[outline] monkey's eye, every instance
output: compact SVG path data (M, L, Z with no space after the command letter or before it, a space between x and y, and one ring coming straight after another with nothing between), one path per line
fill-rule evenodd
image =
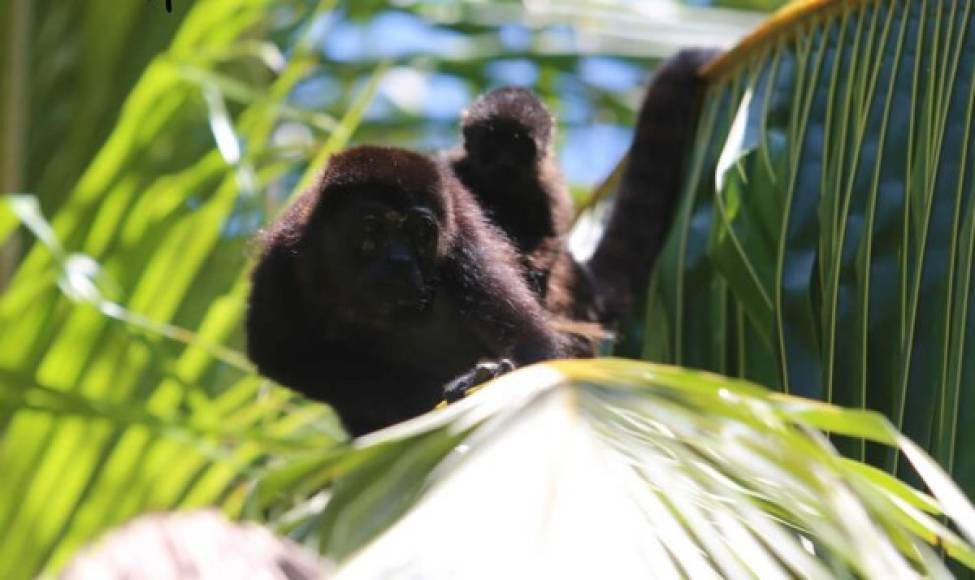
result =
M434 220L428 216L422 215L416 215L410 217L406 225L410 236L419 247L426 249L431 248L436 241L437 233L437 226Z
M380 231L380 221L375 215L366 215L363 219L360 225L360 247L363 253L368 253L372 252L377 248Z
M378 232L380 224L379 219L374 215L366 215L361 222L361 232L365 235L370 236L375 234Z

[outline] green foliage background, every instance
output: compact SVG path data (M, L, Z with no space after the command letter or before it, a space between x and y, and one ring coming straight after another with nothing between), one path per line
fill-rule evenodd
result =
M644 354L650 358L743 377L800 396L880 411L948 468L970 495L975 494L975 421L975 326L973 268L975 241L975 186L971 148L975 99L975 40L971 2L893 2L832 6L789 26L784 42L758 47L735 67L715 72L677 232L670 239L651 299L647 327L669 329L649 335ZM891 451L845 440L839 444L847 454L911 477Z
M249 239L335 150L357 140L417 144L437 122L400 110L373 116L370 106L391 66L452 73L477 94L491 81L485 69L498 58L526 56L539 65L538 88L559 116L567 106L557 82L593 50L646 68L678 47L745 32L762 17L718 8L681 8L672 27L653 24L636 4L554 3L532 12L518 3L406 2L398 7L467 38L465 54L331 61L319 50L329 19L367 20L385 4L294 0L176 0L170 17L159 2L93 0L84 4L6 0L0 6L4 34L0 190L9 193L0 208L0 475L0 577L23 578L58 569L77 548L106 529L146 510L218 505L231 516L259 518L336 556L351 553L413 504L434 481L431 471L471 429L460 409L426 430L359 449L347 449L330 411L261 380L240 354ZM943 302L919 302L917 281L925 270L926 256L944 246L918 244L930 227L902 213L908 251L900 255L898 327L886 335L890 352L878 358L864 354L864 309L837 310L859 322L860 334L841 334L833 318L816 310L832 292L861 305L882 294L864 288L854 272L869 271L870 256L796 225L804 187L779 188L776 183L804 184L807 114L827 105L846 151L858 151L876 137L867 119L889 77L886 43L900 30L892 2L889 14L878 9L848 21L868 32L829 42L850 43L855 71L821 90L824 50L817 35L837 35L840 25L810 29L716 77L693 166L694 176L712 175L742 95L752 90L745 142L728 154L735 164L718 188L702 177L692 182L649 305L647 356L736 374L795 393L889 411L866 386L880 381L883 356L903 356L917 313L903 304L949 312L968 305L964 289L949 289ZM727 416L769 433L791 433L783 457L812 445L833 479L817 480L798 463L789 474L824 495L840 480L873 503L882 532L878 540L936 569L923 542L938 540L963 561L975 561L970 548L933 520L890 505L889 493L918 510L971 520L962 499L940 507L876 473L841 462L804 429L815 426L888 445L903 445L876 417L773 400L746 389L747 413L722 398L740 387L712 377L678 373L675 384L709 393L686 404L695 421L714 413L692 453L719 459L737 443L725 437ZM898 423L968 481L956 442L964 440L966 326L933 325L922 332L947 332L923 361L944 361L938 389L924 389L932 375L902 373L901 408L925 407L920 426ZM921 209L935 208L938 130L958 126L946 99L964 90L934 81L915 112L911 177ZM950 34L925 38L936 70L971 70L967 12L952 10ZM667 435L638 436L601 411L624 399L621 414L642 409L643 402L601 392L584 396L596 432L617 446ZM866 174L842 187L885 208L869 162L840 153L822 163L824 180ZM596 118L630 125L640 88L627 95L594 85L585 92ZM781 285L783 267L806 262L783 259L811 246L840 265L833 276L800 277L808 286ZM851 521L839 521L822 544L836 551L830 570L871 571L845 544L858 533ZM292 98L303 83L322 76L338 81L338 97L325 109ZM587 387L647 376L606 363L578 375ZM829 351L866 364L825 366L805 349L831 338L852 341ZM528 25L530 48L514 53L497 39L506 21ZM554 50L547 40L550 28L568 24L587 41ZM847 450L891 468L896 455L855 442ZM326 534L368 516L374 525L347 536ZM836 224L859 216L841 204L826 207ZM767 476L742 470L741 479L766 494ZM959 187L953 216L967 215L971 197ZM320 487L338 478L331 503L322 511ZM970 218L957 218L953 240L968 240ZM681 412L641 424L643 430L686 418ZM748 192L767 190L768 207L743 201ZM832 369L859 371L856 382L832 380ZM677 513L678 526L706 526L706 521ZM971 263L971 250L959 242L955 261ZM727 244L738 236L753 242L746 253ZM786 325L793 309L806 324L795 331ZM281 127L300 128L300 139L282 139ZM749 266L761 273L757 281L737 279ZM652 409L680 396L664 392ZM781 496L770 504L788 506L793 499ZM758 302L761 287L775 301ZM788 524L808 532L809 521ZM838 521L843 510L823 510ZM762 413L771 404L777 420Z
M352 137L409 142L425 122L406 113L362 121L384 71L392 65L450 71L465 78L475 93L484 89L483 65L503 55L495 38L500 22L525 19L519 4L413 3L403 8L473 39L473 52L453 60L408 55L401 61L328 62L318 50L321 21L340 8L347 19L367 19L384 4L293 0L212 0L196 3L174 1L174 14L166 15L162 2L99 0L82 3L6 0L0 6L4 41L0 191L35 194L36 198L7 198L0 208L0 237L4 250L0 303L0 465L0 576L25 579L48 567L58 568L77 547L103 530L148 509L217 504L237 515L272 452L323 451L341 436L328 408L304 403L258 378L239 353L249 238L301 183L304 175ZM302 81L322 73L341 81L341 95L330 111L303 107L288 98ZM583 52L540 54L542 92L554 96L545 80L561 70L572 71ZM529 28L538 39L553 22L575 23L588 13L570 7ZM283 145L271 137L285 122L302 126L312 138ZM631 119L633 111L617 96L594 92L604 111Z

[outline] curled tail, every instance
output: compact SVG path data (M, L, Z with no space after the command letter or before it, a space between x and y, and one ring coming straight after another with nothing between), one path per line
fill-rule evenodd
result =
M700 69L718 55L719 51L704 49L683 50L663 64L656 73L644 98L615 205L601 240L586 267L599 299L600 318L606 323L614 323L646 292L651 270L664 243L683 184L686 153L693 138L706 82L699 74Z

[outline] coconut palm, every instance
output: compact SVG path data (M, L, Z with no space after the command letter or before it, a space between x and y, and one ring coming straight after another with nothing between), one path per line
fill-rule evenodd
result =
M446 71L475 93L490 82L495 61L530 57L542 95L557 95L595 49L637 66L704 36L728 43L757 22L754 14L685 8L696 24L679 37L680 20L624 3L410 4L395 17L430 24L453 52L429 56L423 46L343 60L335 45L323 45L337 19L354 23L380 10L380 4L255 0L175 1L171 18L160 2L124 8L140 15L88 33L118 2L92 2L58 11L53 3L9 0L4 23L36 23L38 41L8 34L19 58L37 63L29 84L5 84L4 116L25 124L3 126L5 150L29 153L4 165L0 231L13 265L0 308L0 577L25 578L59 570L77 549L105 530L148 510L217 506L232 517L254 519L307 544L340 563L339 577L469 575L745 576L941 576L975 567L975 511L949 475L970 495L975 484L967 410L975 388L971 351L973 224L970 151L975 52L970 3L959 0L820 1L789 6L704 72L711 86L675 226L641 316L629 322L622 352L656 362L615 359L558 362L513 372L457 404L353 443L346 442L330 410L261 379L240 352L249 238L330 155L350 141L382 137L413 145L437 144L453 121L446 116L417 121L408 95L390 91L387 78L429 80ZM595 82L591 88L600 113L631 121L637 85L626 96ZM42 63L88 79L70 99L41 82ZM586 42L559 46L553 23L574 23ZM78 24L80 49L60 55L57 31L77 33L63 22ZM3 79L25 79L14 57L4 62ZM572 118L571 103L554 100L558 112ZM36 19L41 9L64 20ZM503 22L529 23L513 33Z

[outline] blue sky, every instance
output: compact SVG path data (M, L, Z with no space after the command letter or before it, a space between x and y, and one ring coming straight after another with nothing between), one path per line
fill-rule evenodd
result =
M559 74L555 82L559 108L557 116L562 129L558 143L560 161L569 183L587 187L603 179L621 157L629 143L630 129L601 113L591 100L595 90L622 95L637 94L648 72L628 62L606 56L593 56L581 58L575 71ZM471 37L431 24L411 13L389 9L362 23L333 17L322 23L321 50L329 61L337 63L391 59L402 62L415 58L461 58L471 50ZM456 122L462 110L476 95L465 79L417 66L396 66L386 74L378 96L367 114L367 119L377 122L405 115L425 120L425 129L416 142L396 144L431 150L450 146L456 142ZM543 34L546 47L574 50L576 45L575 31L567 25L548 26L540 32L514 23L497 28L496 37L507 51L525 51ZM536 87L540 76L539 66L529 58L501 58L487 64L484 69L490 87L509 85ZM323 74L310 80L297 89L294 98L305 105L324 108L341 98L341 83Z

